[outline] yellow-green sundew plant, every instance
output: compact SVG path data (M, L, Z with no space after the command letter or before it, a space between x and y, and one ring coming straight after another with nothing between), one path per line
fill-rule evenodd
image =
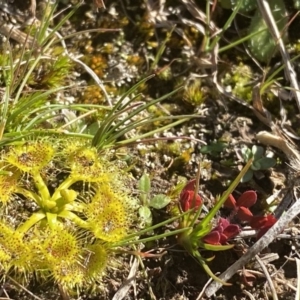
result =
M0 235L0 262L2 271L8 274L16 274L24 280L33 270L39 279L52 278L66 291L90 287L101 277L110 259L113 255L113 244L122 241L130 231L134 224L138 204L137 199L131 196L130 180L129 175L121 170L115 162L111 161L105 152L100 153L95 149L79 139L53 139L37 138L36 140L21 142L5 147L1 154L0 193L1 206Z

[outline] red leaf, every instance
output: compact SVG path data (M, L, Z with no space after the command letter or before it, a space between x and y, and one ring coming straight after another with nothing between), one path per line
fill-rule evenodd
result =
M248 208L252 206L256 203L257 199L257 195L255 191L251 190L244 192L238 199L236 203L237 206L242 207L246 207Z
M197 208L196 209L200 207L202 203L202 200L199 194L195 195L194 191L195 187L195 180L191 180L191 181L187 183L187 184L183 189L180 194L180 198L179 200L181 207L184 212L190 209L195 208Z
M253 215L249 209L245 207L241 206L243 207L239 207L237 214L237 217L242 221L248 222L252 221L253 217Z
M277 219L272 215L269 215L265 216L259 216L253 217L252 222L251 220L250 225L253 229L257 229L258 230L257 235L257 239L258 239L266 233L277 221Z
M227 228L230 224L230 222L225 218L220 218L218 222L218 226L216 228L220 227L221 231L223 232L225 228Z
M240 229L238 225L232 224L226 219L224 218L220 218L216 227L202 239L205 242L209 244L216 245L225 244L228 240L228 239L233 237L237 235L240 231Z
M267 215L267 222L265 223L265 227L266 226L270 227L274 225L277 221L276 217L273 215Z
M269 215L265 216L257 216L253 217L250 223L250 226L254 229L261 229L265 227L269 227L269 228L274 224L276 223L277 219L272 215Z
M226 241L231 238L237 235L240 231L240 229L238 225L234 224L231 224L229 225L224 229L223 234L224 235L226 236Z
M213 245L220 245L220 239L221 237L219 232L217 231L211 231L211 232L207 234L207 235L202 238L202 241L205 243Z
M224 204L224 206L231 209L235 209L236 207L236 201L232 194L230 194L228 198L226 200Z
M194 180L190 180L185 186L182 190L181 193L184 193L186 191L194 191L195 189L196 183L196 179L192 179Z
M227 240L228 240L227 236L222 233L220 235L220 244L222 245L226 244Z

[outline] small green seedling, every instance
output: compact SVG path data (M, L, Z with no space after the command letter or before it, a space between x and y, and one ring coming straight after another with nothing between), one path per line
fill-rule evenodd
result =
M206 145L202 146L200 152L204 154L210 154L215 157L219 155L228 145L227 143L220 141L214 141L216 142L212 142L208 145Z
M247 182L251 180L253 176L255 171L267 170L268 169L272 167L276 164L276 160L272 157L264 156L264 152L265 152L263 147L254 145L251 149L247 147L242 148L242 154L243 158L246 162L251 158L253 157L253 161L250 167L250 168L243 177L241 181L242 182Z
M139 197L141 202L141 206L139 209L139 214L145 226L151 226L152 224L152 214L150 208L161 209L168 205L170 203L171 199L165 195L163 194L158 194L151 198L150 192L151 190L151 182L150 178L148 174L144 173L140 179L138 183L138 188L140 192L140 196Z

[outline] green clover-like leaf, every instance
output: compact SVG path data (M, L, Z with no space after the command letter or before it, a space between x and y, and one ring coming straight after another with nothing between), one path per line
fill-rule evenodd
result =
M255 163L259 163L260 167L261 170L265 170L270 168L276 165L276 160L274 158L268 157L264 157L260 159Z
M150 200L150 206L156 209L161 209L168 205L170 203L171 199L168 197L162 194L158 194L160 195L157 195Z
M254 157L254 161L260 159L262 157L263 157L264 152L264 148L260 146L254 145L253 145L252 149L252 153Z
M254 174L253 170L249 169L243 177L242 176L241 182L243 183L247 182L251 180L253 176L253 172Z
M261 165L259 161L253 161L252 166L251 164L251 169L255 171L260 170L262 169Z
M250 148L249 150L249 148L245 146L245 147L242 148L241 151L244 161L248 161L249 159L253 157L253 153L252 152Z
M142 222L143 223L147 226L150 226L152 223L152 216L151 211L147 206L143 206L141 207L140 207L138 211L139 213L140 218Z

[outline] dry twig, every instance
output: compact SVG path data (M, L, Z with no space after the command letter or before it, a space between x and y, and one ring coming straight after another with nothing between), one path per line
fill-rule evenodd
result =
M271 291L273 299L274 300L278 300L278 297L275 288L274 284L270 275L264 263L261 258L257 255L255 257L260 266L264 273L269 284Z
M267 0L257 0L258 5L261 13L273 37L278 44L285 68L285 73L288 78L289 78L292 88L292 92L294 93L297 104L299 110L300 112L300 91L296 74L292 65L290 61L290 58L288 53L286 50L284 43L282 39L281 34L279 31L271 11L270 8L269 4Z

